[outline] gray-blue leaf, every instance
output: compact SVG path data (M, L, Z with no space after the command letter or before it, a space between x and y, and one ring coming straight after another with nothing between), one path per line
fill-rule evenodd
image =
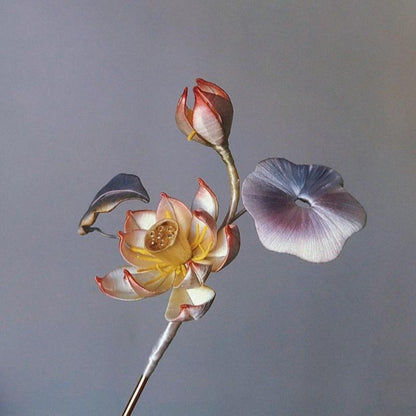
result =
M96 220L99 213L107 213L113 210L121 203L127 200L134 199L138 199L144 202L148 203L150 199L146 190L143 186L139 177L131 174L120 173L110 180L95 196L87 211L80 221L78 231L81 236L95 230L92 226Z

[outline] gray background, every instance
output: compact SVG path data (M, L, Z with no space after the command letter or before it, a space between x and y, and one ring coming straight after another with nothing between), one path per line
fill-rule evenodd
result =
M2 1L0 17L1 217L1 275L0 415L120 415L156 338L165 326L163 315L168 295L130 304L102 296L93 279L123 264L115 241L92 235L79 238L76 225L96 191L118 172L138 173L151 195L151 208L156 206L161 190L190 203L200 175L214 188L226 210L228 186L224 166L212 150L187 141L175 127L174 112L181 90L198 76L221 84L230 94L236 110L230 143L243 179L259 161L270 156L283 156L297 163L318 163L334 167L343 175L347 189L365 206L369 217L366 229L352 238L337 261L323 265L308 264L294 257L267 252L258 242L250 216L239 219L243 245L238 260L208 282L218 293L212 308L201 321L184 324L145 390L137 415L343 415L406 416L416 414L415 245L415 171L416 1L332 1L328 0L262 1L137 0L133 1ZM121 229L126 208L141 209L144 205L129 203L97 222L109 232Z

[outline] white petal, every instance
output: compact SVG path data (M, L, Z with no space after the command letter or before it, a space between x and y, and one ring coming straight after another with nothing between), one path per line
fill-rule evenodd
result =
M186 289L198 287L205 282L211 270L211 265L205 265L199 264L189 261L187 267L187 272L185 276L177 287Z
M109 273L103 277L96 277L97 284L102 292L108 296L116 299L129 301L142 299L144 296L138 294L132 287L129 281L125 276L125 270L134 271L134 268L125 267L127 268L119 268Z
M207 286L203 285L202 286L188 289L178 288L173 289L170 297L168 306L164 317L169 321L181 322L195 319L195 320L199 319L207 312L215 297L215 293L214 290Z
M153 296L165 292L171 288L174 280L175 274L173 273L166 275L164 275L155 269L154 271L141 272L135 273L126 273L126 277L129 281L132 287L137 293L142 294L146 296Z
M129 210L127 213L125 225L125 232L134 231L132 230L138 229L149 230L156 221L156 212L151 210L145 210L133 211Z
M178 102L175 117L177 125L180 131L187 136L194 130L190 122L192 115L192 111L186 106L188 89L185 88Z
M186 205L180 201L174 198L169 197L166 193L162 193L160 202L158 206L156 215L158 221L164 219L168 218L172 218L178 222L180 232L182 233L186 239L188 236L192 218L192 213Z
M217 272L218 271L230 263L237 255L239 251L240 245L240 236L238 227L234 224L229 224L231 225L227 225L220 230L217 235L217 242L215 247L209 254L206 259L212 266L212 272Z
M218 214L218 201L215 194L205 182L200 178L198 180L199 186L193 201L191 209L192 211L197 210L202 210L206 212L212 216L215 220L217 220Z
M198 263L205 259L211 250L215 247L217 239L217 225L214 219L209 214L204 211L194 211L189 235L189 241L192 251L192 260Z
M233 107L230 98L226 92L216 84L206 81L200 78L195 81L202 92L205 100L209 102L211 106L218 114L221 121L223 133L226 140L230 133L232 123L233 115Z
M195 102L193 114L192 124L198 135L213 145L222 145L226 139L225 136L221 118L219 114L216 110L206 98L203 93L198 87L194 87Z
M128 263L137 268L140 269L146 268L154 266L160 262L156 257L151 255L145 247L145 240L146 230L134 230L126 233L119 232L120 242L120 252L122 256Z

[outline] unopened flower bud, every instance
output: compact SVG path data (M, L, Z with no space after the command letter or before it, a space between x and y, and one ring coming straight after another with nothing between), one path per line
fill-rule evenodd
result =
M225 91L215 84L199 78L195 80L197 85L193 89L195 100L193 111L186 105L188 89L186 87L178 103L175 117L178 128L187 136L188 140L193 140L208 146L222 146L227 144L232 122L233 114L233 109L231 101L228 95Z

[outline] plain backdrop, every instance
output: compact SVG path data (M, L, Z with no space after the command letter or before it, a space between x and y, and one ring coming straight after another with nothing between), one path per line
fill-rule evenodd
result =
M202 320L184 324L147 386L135 415L366 416L408 416L416 414L416 303L415 262L416 2L412 0L370 0L366 1L306 0L171 0L65 1L5 0L0 4L0 97L1 271L0 414L4 416L120 415L157 338L166 325L163 316L169 295L137 302L120 302L102 295L93 279L124 264L115 240L77 234L77 224L97 190L118 172L139 174L152 199L149 206L128 202L112 213L100 217L97 224L110 233L122 228L126 209L156 208L162 190L189 204L196 189L196 178L201 177L218 193L223 215L229 202L226 170L214 151L192 142L188 143L175 126L174 111L182 89L198 76L220 84L231 96L235 111L230 143L242 180L265 158L278 155L297 163L316 163L334 167L343 175L346 188L363 204L369 216L366 228L348 241L339 259L328 264L314 265L288 255L269 252L258 241L252 220L247 214L237 221L243 238L240 255L228 268L208 281L218 294L210 311Z

